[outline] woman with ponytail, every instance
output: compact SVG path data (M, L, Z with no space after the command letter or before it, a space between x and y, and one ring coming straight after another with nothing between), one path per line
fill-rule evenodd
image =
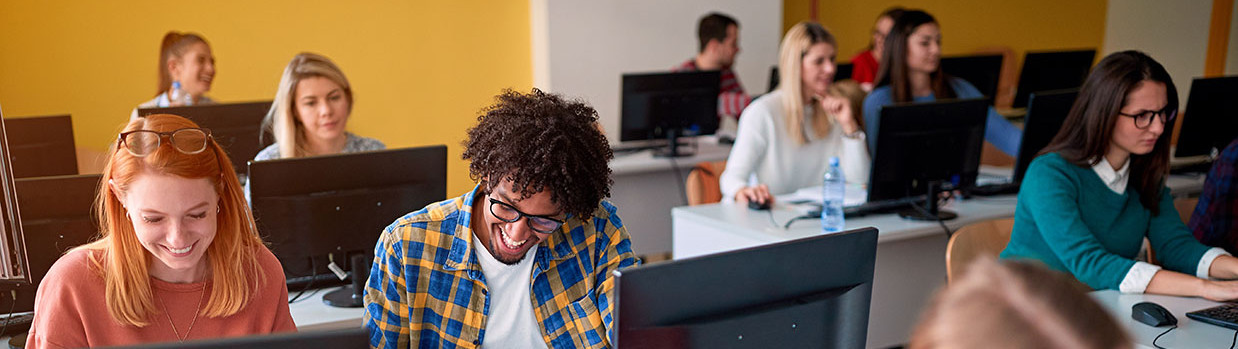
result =
M215 72L215 60L209 45L203 37L194 33L183 33L170 31L163 37L158 65L159 81L155 98L139 105L131 114L131 120L138 117L137 109L148 108L211 104L216 103L205 95L210 90Z

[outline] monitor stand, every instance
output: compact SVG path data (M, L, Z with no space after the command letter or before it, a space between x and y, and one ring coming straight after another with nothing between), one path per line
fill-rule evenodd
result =
M329 293L323 296L323 302L328 305L333 307L354 308L362 307L364 304L365 281L366 282L370 264L366 254L363 253L352 256L351 261L352 272L351 279L351 285L347 285Z
M923 221L938 221L951 220L957 218L957 214L953 212L939 209L937 202L940 193L942 192L941 187L942 181L929 181L927 184L927 194L924 209L916 208L914 202L912 208L904 210L899 212L899 216L905 219Z
M655 150L653 156L659 158L668 158L687 157L695 155L695 152L685 151L680 151L679 146L679 134L680 130L677 128L670 128L666 131L668 142L665 148L660 148Z

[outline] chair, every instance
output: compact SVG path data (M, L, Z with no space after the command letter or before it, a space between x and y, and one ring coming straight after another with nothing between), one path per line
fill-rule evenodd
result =
M689 205L697 205L720 202L722 196L719 183L719 178L726 165L726 161L719 161L715 162L703 162L698 164L691 170L686 179L685 190Z
M950 239L947 246L946 253L947 281L949 282L961 274L966 266L976 258L985 255L996 258L1009 242L1013 225L1014 218L1005 218L973 223L958 230Z

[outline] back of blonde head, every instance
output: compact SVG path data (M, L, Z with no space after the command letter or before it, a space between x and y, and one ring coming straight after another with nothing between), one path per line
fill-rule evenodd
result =
M263 129L271 131L279 148L281 157L298 157L306 154L304 140L303 128L296 113L295 101L297 84L304 79L314 77L320 77L325 78L337 84L343 89L351 112L354 99L350 84L342 71L327 57L313 53L304 52L295 56L288 64L283 73L271 108L263 121Z
M983 258L970 265L962 277L938 292L913 333L909 349L944 348L1132 348L1130 339L1109 314L1086 294L1086 288L1067 275L1049 270L1041 266L1020 262L998 262L990 258Z
M224 150L212 140L208 140L208 149L196 154L186 154L176 150L165 137L156 151L144 157L137 157L113 144L103 174L95 205L101 233L100 239L78 248L92 251L92 264L104 279L109 313L117 321L125 325L146 326L151 315L160 312L154 303L150 282L149 267L150 255L141 244L120 200L120 194L113 187L123 192L138 177L145 173L165 174L186 178L212 178L220 199L215 238L206 253L210 272L208 279L213 288L201 314L211 317L221 317L237 313L246 305L265 276L258 264L255 253L258 248L265 248L259 237L235 172ZM127 124L124 131L145 130L163 132L199 127L188 119L176 115L160 114L136 118Z

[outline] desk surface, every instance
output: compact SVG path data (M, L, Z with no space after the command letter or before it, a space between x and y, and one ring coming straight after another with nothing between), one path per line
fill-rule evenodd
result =
M1227 348L1234 337L1236 331L1192 320L1186 317L1185 313L1211 307L1220 304L1200 298L1137 294L1123 294L1115 290L1104 290L1091 293L1092 298L1102 305L1132 337L1139 348L1152 348L1155 337L1165 331L1168 327L1155 328L1131 319L1131 307L1138 302L1150 301L1164 306L1179 320L1178 328L1164 335L1157 343L1165 348Z
M669 170L674 166L681 169L690 169L698 163L727 160L732 145L726 144L718 144L716 138L708 137L699 137L692 140L697 146L680 146L681 151L695 151L694 155L671 159L654 157L652 150L645 150L627 153L616 153L614 158L609 164L615 176L665 170Z
M362 323L363 308L339 308L326 305L322 299L323 295L341 288L345 286L336 287L307 291L316 293L311 294L307 293L308 299L304 296L295 303L289 304L290 311L298 331L309 331L328 330L361 327ZM290 295L290 299L294 296Z

